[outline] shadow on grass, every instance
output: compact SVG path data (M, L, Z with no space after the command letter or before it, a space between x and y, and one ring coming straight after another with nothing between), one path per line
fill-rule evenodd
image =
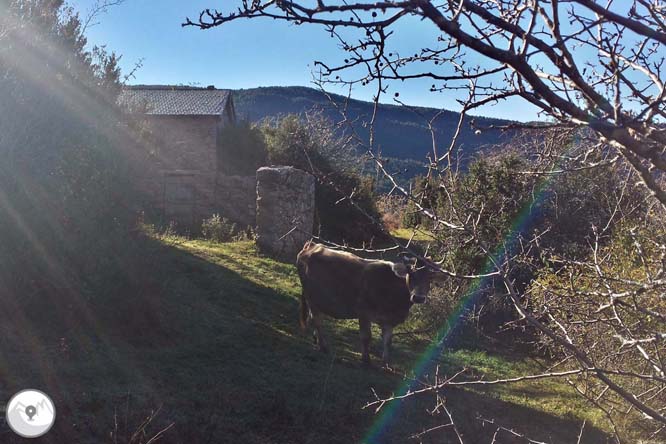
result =
M314 351L310 338L301 334L297 321L297 303L293 289L276 285L286 265L273 262L266 274L250 261L243 261L243 254L218 254L218 261L149 239L142 239L141 252L137 257L118 259L117 273L95 280L78 292L49 292L46 305L39 295L14 300L3 313L2 330L7 333L0 340L0 392L4 398L25 387L39 388L53 396L58 413L55 428L37 443L127 443L143 419L161 405L161 411L146 430L147 438L173 423L161 443L342 443L359 442L376 417L371 411L361 409L371 397L371 389L388 394L400 384L399 377L365 369L358 363L356 324L329 325L329 332L336 341L336 352L328 357ZM566 442L577 433L579 424L470 392L453 390L449 395L452 408L473 444L493 435L476 431L481 425L474 419L477 414L517 427L556 437L547 442ZM431 400L409 401L380 442L403 442L421 427L441 421L424 414L425 406L433 407ZM0 429L0 442L13 444L23 442L2 425ZM440 435L440 442L447 442L449 435ZM407 359L402 351L397 358Z
M561 418L495 398L466 390L456 389L448 389L443 392L447 407L451 413L460 434L466 443L527 443L527 440L507 431L512 430L518 434L539 442L572 444L577 442L582 420ZM401 407L399 417L378 433L376 442L393 443L405 442L408 437L403 430L410 430L415 434L450 422L444 413L432 416L424 413L425 408L431 410L435 404L433 399L423 399ZM450 427L444 427L433 431L420 437L414 442L431 443L459 443L455 431ZM611 443L610 438L600 430L587 424L585 428L580 442L592 444ZM500 425L505 430L496 432ZM497 436L493 442L493 435L497 432Z
M90 292L47 291L3 305L2 330L8 332L0 340L0 390L3 399L25 387L39 388L53 396L59 415L54 429L38 442L117 442L108 434L115 431L120 443L127 442L143 418L162 404L163 409L150 428L149 434L176 422L162 442L296 442L315 441L339 435L339 443L359 436L370 415L359 411L369 392L371 377L357 365L338 365L313 350L310 340L300 333L297 321L297 302L289 292L272 289L270 279L263 285L251 282L240 274L175 247L144 239L143 251L147 256L118 269L118 276L95 281ZM21 442L3 424L0 428L1 443ZM353 355L340 349L336 357L351 363ZM341 421L345 424L345 435L338 434ZM242 273L251 273L253 269L245 267Z

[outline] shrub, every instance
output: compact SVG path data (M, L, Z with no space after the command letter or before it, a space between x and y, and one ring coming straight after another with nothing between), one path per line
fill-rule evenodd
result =
M421 204L445 220L457 214L469 215L474 222L474 234L480 242L470 242L454 230L433 230L440 245L430 250L441 255L444 267L462 274L484 274L489 250L505 251L520 258L512 262L510 277L519 293L524 294L533 284L534 279L543 272L557 273L566 260L579 261L586 258L592 245L598 240L593 237L593 227L606 230L606 235L598 239L599 247L605 246L617 229L617 221L629 214L644 214L647 210L640 188L626 186L627 168L618 164L554 175L521 174L521 171L534 169L534 165L525 157L514 152L500 152L471 163L467 171L450 180L446 178L419 178L415 181L414 196ZM493 335L504 323L516 320L516 310L506 296L502 283L489 278L482 288L477 289L478 294L474 317L480 330ZM415 205L410 201L403 215L403 224L431 228L432 222L417 211ZM432 312L442 320L449 315L446 304L434 304ZM461 298L472 284L462 280L458 288L450 288ZM541 233L537 242L529 243L534 233ZM442 189L441 184L446 185L448 196Z
M211 240L217 242L222 242L241 241L254 239L255 235L254 230L249 226L244 229L241 228L235 223L226 218L222 217L218 214L215 214L209 218L202 221L201 230L201 234L204 239Z
M654 214L635 214L621 222L605 245L595 250L593 245L589 246L587 256L566 262L556 269L543 267L526 294L526 301L539 313L545 313L540 320L555 331L566 332L566 338L571 344L584 352L591 361L608 372L648 376L615 378L614 382L629 394L652 393L648 398L635 394L635 398L658 411L663 411L666 404L666 397L663 392L662 357L666 351L666 346L662 338L666 317L665 285L663 281L652 277L663 275L666 238L666 226L663 212L657 207ZM619 396L604 383L594 378L576 378L575 380L597 404L605 407L628 443L659 436L645 431L653 425L646 416L637 414L627 403L627 397ZM542 346L562 364L561 370L576 368L579 364L567 348L563 348L548 336L542 334L539 338Z
M376 205L381 215L385 229L392 232L398 229L402 228L402 216L405 212L405 199L397 196L382 195L376 200Z
M204 239L212 240L218 242L228 242L233 240L238 231L236 224L223 217L220 217L219 214L215 214L209 218L202 221L201 232Z
M316 212L315 219L316 229L322 237L337 241L361 242L384 236L381 225L381 218L376 206L372 179L360 174L359 168L362 166L349 139L337 132L331 122L318 113L307 113L302 118L296 115L289 115L277 121L265 122L262 128L266 138L269 163L276 165L290 165L313 174L316 178L315 199Z
M218 151L218 164L221 170L230 175L246 175L253 176L259 167L266 165L268 155L263 133L258 127L252 125L246 121L242 121L234 125L230 125L221 129L218 138L219 142Z
M423 176L418 176L414 178L412 195L419 200L419 204L424 208L433 209L437 208L438 193L436 192L438 179L431 178L427 178ZM430 228L430 220L425 217L419 212L417 207L413 201L409 201L403 211L401 221L402 226L409 228L414 228L418 226Z

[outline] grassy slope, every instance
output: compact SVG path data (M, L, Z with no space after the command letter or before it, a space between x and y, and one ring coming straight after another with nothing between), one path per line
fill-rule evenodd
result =
M151 274L159 286L147 286L141 292L126 295L134 302L130 311L115 306L108 309L123 315L112 322L102 319L85 328L76 326L55 333L47 324L20 331L4 327L0 345L0 392L3 396L27 385L44 388L54 396L60 413L57 426L50 439L57 442L99 442L116 429L119 442L127 442L126 436L151 409L164 406L150 428L150 434L175 421L162 442L205 443L237 442L252 443L359 442L375 418L374 413L361 407L372 398L372 389L385 395L399 387L401 377L376 369L364 369L359 363L357 330L354 322L331 322L326 324L336 352L327 357L314 350L310 339L300 332L297 321L297 299L300 289L295 267L258 256L251 242L217 244L201 241L174 240L171 244L157 244ZM479 415L550 442L574 442L583 418L589 421L582 442L603 442L599 431L589 424L602 424L598 415L582 406L563 384L542 382L475 390L448 390L443 394L468 442L489 442L494 428L480 426ZM446 355L443 360L447 373L466 365L490 378L535 371L528 363L498 354L459 349ZM444 417L429 417L424 410L434 404L431 398L404 402L397 419L385 431L382 442L404 442L411 433L444 422ZM408 372L426 345L425 338L404 334L395 339L396 372ZM452 437L444 428L423 442L448 442ZM13 442L10 433L0 427L0 442Z

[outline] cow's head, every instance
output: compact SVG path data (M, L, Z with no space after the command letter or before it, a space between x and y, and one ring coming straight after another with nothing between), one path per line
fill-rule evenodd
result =
M419 267L416 258L410 259L403 257L401 261L393 264L392 269L395 275L404 279L409 291L411 302L417 304L425 303L430 289L433 272L429 267L425 266Z

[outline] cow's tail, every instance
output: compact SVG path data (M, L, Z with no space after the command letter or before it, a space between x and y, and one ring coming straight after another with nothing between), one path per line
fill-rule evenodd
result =
M306 329L307 327L309 315L309 308L303 291L300 298L300 306L299 319L300 325L302 329Z

